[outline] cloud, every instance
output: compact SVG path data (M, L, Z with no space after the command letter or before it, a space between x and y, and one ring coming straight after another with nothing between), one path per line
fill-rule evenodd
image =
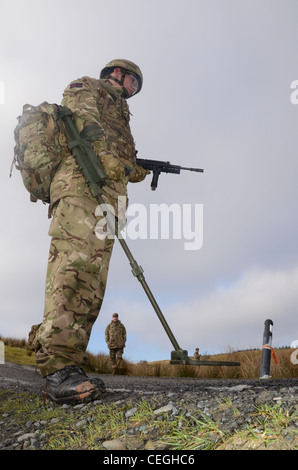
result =
M288 270L272 270L256 268L245 272L241 278L227 284L221 283L208 292L206 291L188 300L179 301L179 292L173 293L172 302L166 302L153 292L164 316L176 340L181 348L187 350L190 356L194 351L195 347L199 347L202 354L224 352L230 350L261 348L265 321L270 318L273 322L273 347L288 346L298 335L297 309L298 301L298 265ZM146 360L169 359L173 346L149 301L143 303L141 294L137 300L130 299L129 295L116 297L108 294L101 313L95 325L89 348L93 351L106 351L104 340L104 329L114 311L118 312L127 329L128 339L125 354L135 360Z
M264 321L271 318L274 325L274 335L275 344L283 345L290 344L293 335L298 335L297 309L298 301L298 266L288 270L264 270L257 268L245 272L241 278L226 285L219 285L210 293L197 298L188 303L177 305L169 312L173 326L179 333L182 343L195 347L196 343L205 350L212 351L229 346L237 348L261 347Z

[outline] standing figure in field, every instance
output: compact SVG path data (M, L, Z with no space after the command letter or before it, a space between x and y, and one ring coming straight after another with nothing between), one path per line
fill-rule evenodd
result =
M113 373L120 372L123 362L122 358L126 341L126 330L123 324L119 319L117 313L112 314L112 320L106 328L105 333L105 340L109 349L110 357Z

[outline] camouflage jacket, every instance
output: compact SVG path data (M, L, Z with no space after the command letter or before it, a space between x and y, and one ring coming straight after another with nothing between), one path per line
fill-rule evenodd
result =
M70 83L63 93L62 105L68 107L74 114L77 127L80 133L88 126L97 124L101 137L91 143L100 160L107 175L107 186L105 186L103 195L107 203L111 203L116 208L118 195L126 196L126 186L128 181L135 182L142 181L148 172L141 167L136 165L135 154L135 144L130 129L130 113L127 103L120 94L107 80L99 80L88 77L84 77ZM87 197L91 201L95 202L80 170L67 147L66 141L62 135L62 144L64 149L62 161L58 168L51 184L51 205L62 197L69 196Z
M126 339L126 330L124 326L121 322L120 320L115 321L117 322L111 321L106 328L105 333L105 340L109 348L110 349L119 348L123 348L125 347Z

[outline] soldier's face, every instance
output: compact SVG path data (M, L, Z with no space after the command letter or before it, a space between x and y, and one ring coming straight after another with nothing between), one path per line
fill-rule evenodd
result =
M124 87L127 91L129 95L130 97L138 91L138 81L135 75L131 73L126 73L123 84Z
M118 80L116 81L111 81L111 82L113 86L118 88L120 87L119 83L122 78L122 74L125 73L122 88L125 89L125 98L128 98L132 96L138 91L139 85L137 77L132 73L123 71L118 67L116 67L111 74L111 77L116 77L114 78Z

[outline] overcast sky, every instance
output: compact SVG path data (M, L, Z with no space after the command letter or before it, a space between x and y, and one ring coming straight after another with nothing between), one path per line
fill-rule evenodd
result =
M129 100L132 131L140 157L167 161L184 166L204 168L205 173L161 174L157 191L150 191L150 176L142 183L129 185L130 206L143 205L149 214L151 204L175 204L192 209L191 227L204 237L199 249L185 250L186 239L145 239L127 240L128 245L145 272L146 279L180 346L191 354L197 346L203 354L261 346L265 319L273 319L273 347L284 346L298 339L298 228L297 210L298 190L298 104L293 104L291 83L298 79L297 45L298 41L298 4L295 0L93 0L1 0L0 40L1 195L0 202L1 219L0 246L1 274L0 335L26 338L32 324L42 321L45 276L49 246L47 205L30 203L18 170L8 179L14 144L13 132L24 103L36 105L44 101L60 103L63 91L70 81L85 75L97 78L105 64L114 58L126 58L138 63L145 77L142 92ZM132 275L126 257L116 241L110 268L106 297L99 317L94 327L88 349L94 353L107 352L104 340L104 330L114 311L118 312L127 329L128 339L125 356L130 361L168 359L173 348L140 284ZM204 219L194 217L196 207Z

